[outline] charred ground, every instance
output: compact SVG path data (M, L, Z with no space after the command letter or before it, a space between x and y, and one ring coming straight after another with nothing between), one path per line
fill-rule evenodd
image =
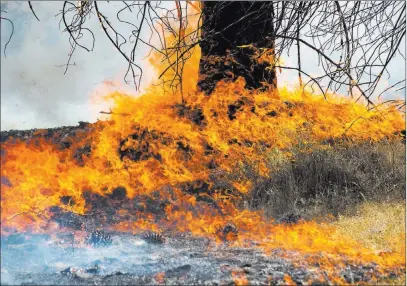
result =
M216 202L209 196L213 194L213 189L223 189L227 192L232 192L245 202L239 203L253 209L266 209L266 213L277 220L295 215L310 219L320 215L332 214L336 216L352 210L353 207L364 201L405 201L405 143L384 141L377 143L364 143L348 147L338 144L331 150L315 150L311 152L298 152L292 160L275 160L276 170L270 178L261 177L249 163L241 165L233 175L214 171L209 180L215 185L211 187L208 183L200 180L189 182L178 186L186 193L195 195L197 200L210 204L217 210ZM78 126L69 126L47 129L17 130L1 131L1 142L17 140L31 141L43 138L62 149L71 149L71 142L85 137L82 147L75 146L73 156L79 165L83 163L82 156L89 156L91 152L90 142L86 135L95 129L93 124L80 122ZM83 194L90 209L99 210L103 209L107 216L108 221L114 220L115 208L119 209L126 206L137 211L148 211L160 216L169 201L160 199L158 193L152 197L140 195L129 201L125 187L118 186L106 197L88 191ZM126 157L136 161L143 160L153 157L160 161L159 155L152 153L149 147L156 139L171 141L171 138L163 139L161 134L156 134L152 131L142 131L130 136L141 141L139 150L118 148L118 154L121 158ZM227 182L238 176L248 177L256 183L249 195L244 195L233 189L232 184ZM76 204L70 196L62 196L60 201L66 205ZM190 149L179 141L176 146L188 156ZM55 217L60 223L60 208L54 207ZM327 141L327 145L335 145L334 141ZM2 177L2 184L7 184L7 179ZM213 152L213 148L208 145L208 152ZM208 167L216 170L216 166ZM74 220L75 214L70 214ZM94 215L100 215L99 211Z

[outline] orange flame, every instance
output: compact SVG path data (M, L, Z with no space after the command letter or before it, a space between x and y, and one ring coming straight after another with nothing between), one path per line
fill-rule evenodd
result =
M165 216L159 218L146 212L123 208L116 213L121 221L109 227L114 230L137 233L146 230L160 231L171 230L215 238L218 231L230 221L239 229L238 235L226 234L231 245L258 247L267 252L282 249L294 262L303 263L292 253L299 252L305 254L309 265L317 264L336 278L335 265L343 265L348 261L359 263L375 263L383 270L396 267L404 268L405 260L404 251L381 254L362 246L357 242L339 235L331 225L312 222L302 222L293 226L277 225L264 218L262 212L239 209L234 202L252 190L253 182L248 178L232 177L227 187L219 187L210 178L217 173L232 173L240 162L250 162L262 176L268 176L273 171L267 158L275 149L290 158L292 148L327 147L323 142L329 140L347 140L344 144L395 138L394 133L404 128L405 118L394 108L383 106L367 112L364 106L331 93L327 101L321 96L298 90L293 91L283 88L275 92L261 92L244 90L244 80L239 79L235 82L220 82L210 97L196 91L200 51L196 49L184 71L183 89L189 95L182 106L177 97L167 94L161 86L151 86L144 95L136 98L117 92L108 94L105 100L115 100L109 120L96 122L89 131L79 131L65 139L71 146L65 149L43 137L30 141L9 140L2 145L1 232L5 234L14 231L44 232L48 230L53 206L80 215L89 213L92 209L83 196L87 191L107 197L118 186L126 188L128 200L143 195L153 197L157 190L161 199L170 202L164 205ZM184 190L192 183L192 189L207 188L198 195ZM236 274L235 284L247 284L246 278ZM90 155L78 155L84 146L90 146ZM69 203L62 202L61 197L70 197ZM157 71L161 71L166 67L157 65ZM286 283L293 282L287 277Z
M159 284L163 284L165 280L164 281L165 277L165 272L160 272L155 275L155 279Z
M239 271L232 271L232 278L236 286L237 285L250 285L247 279L245 274L243 272Z

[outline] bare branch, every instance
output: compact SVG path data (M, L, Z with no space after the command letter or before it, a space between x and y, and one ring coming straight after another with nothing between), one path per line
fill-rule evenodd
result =
M14 25L12 21L10 19L0 16L0 20L4 20L9 22L10 23L12 28L9 38L6 43L3 51L4 55L5 58L6 56L6 51L7 47L11 40L14 33ZM0 11L3 13L8 13L5 11Z
M29 7L35 17L38 21L40 21L36 14L35 13L32 6L31 1L28 1Z

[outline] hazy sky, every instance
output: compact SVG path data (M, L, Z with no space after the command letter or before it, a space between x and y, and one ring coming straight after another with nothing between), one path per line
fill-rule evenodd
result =
M78 121L96 121L97 108L91 106L89 102L90 97L105 80L115 80L125 85L122 79L125 73L127 66L123 57L116 52L109 41L102 32L95 16L89 23L88 27L92 29L96 38L96 44L93 52L88 52L79 48L75 52L71 62L76 64L69 67L68 71L64 76L64 65L67 61L70 50L68 35L59 29L59 17L54 17L62 7L63 2L32 2L40 22L35 19L31 13L27 2L2 2L2 9L7 10L7 17L13 19L15 32L8 46L4 57L3 50L11 29L9 23L1 23L1 130L49 127L64 125L76 125ZM146 54L146 50L142 50L139 55L140 59ZM147 74L144 79L148 79L148 65L143 69ZM126 88L136 93L131 87Z
M12 19L14 24L14 35L6 50L6 58L3 53L4 46L10 34L11 25L5 21L1 22L1 130L16 129L42 128L66 125L76 125L78 121L96 121L99 112L104 106L95 106L90 103L91 96L98 92L104 92L100 85L106 80L114 80L123 84L123 89L136 95L135 90L125 85L122 79L127 66L121 55L115 52L114 48L101 30L97 18L93 17L88 23L88 27L95 33L96 41L94 51L89 53L78 48L73 57L71 63L75 63L64 76L64 67L59 67L66 63L70 49L67 34L60 31L59 24L60 16L54 17L62 8L63 2L34 1L33 5L40 22L35 19L30 10L27 2L1 2L1 10L6 10L7 14L1 15ZM302 54L302 65L307 67L311 73L318 73L317 58L313 52L303 49ZM392 75L391 83L405 78L405 61L400 57L390 68ZM297 80L297 72L284 72L279 77L279 84L291 83ZM102 3L100 8L109 16L109 11L116 11L112 6L122 7L123 3L119 2ZM143 85L147 85L152 75L152 70L146 62L143 67L145 73ZM296 58L295 53L284 58L286 64L295 66ZM147 49L141 49L138 54L140 60L146 55ZM385 80L382 84L383 89L389 83ZM130 28L124 26L120 29L126 29L130 32ZM116 17L114 12L111 17Z

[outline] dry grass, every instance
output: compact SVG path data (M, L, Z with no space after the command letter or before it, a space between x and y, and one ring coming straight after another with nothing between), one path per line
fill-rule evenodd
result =
M348 237L352 238L370 249L381 251L386 251L405 252L405 232L406 214L405 201L395 203L384 203L366 202L357 207L355 215L351 216L344 216L340 215L334 224L339 233L344 234Z
M406 208L405 201L400 202L388 203L382 203L366 202L357 207L354 215L350 216L339 216L337 221L333 222L339 234L348 237L357 241L367 248L379 251L405 253L406 249L405 225L406 221ZM384 280L378 281L378 285L406 285L406 277L405 273L394 278L389 278Z
M406 199L405 189L406 185L405 145L400 142L384 143L343 146L338 146L322 149L316 149L311 152L298 151L294 153L294 160L282 160L281 157L271 156L271 161L275 170L271 173L270 178L261 178L250 166L244 168L243 172L245 177L256 183L253 190L247 200L247 204L253 209L264 209L268 215L277 219L288 213L296 213L307 219L311 219L331 214L337 217L345 214L350 215L354 213L355 207L364 202L399 202Z
M341 145L309 146L290 151L294 158L288 158L281 150L275 150L269 154L270 160L269 166L271 170L270 177L262 177L256 170L256 165L248 163L238 165L235 171L229 175L234 180L251 181L253 186L242 207L264 210L266 215L278 221L290 214L300 215L307 220L322 220L334 225L340 237L346 237L358 242L367 248L379 252L395 252L399 254L405 254L406 192L406 148L404 142L381 142L371 143ZM381 285L405 285L406 280L405 274L395 276L378 282Z
M391 279L387 279L379 280L377 284L380 285L406 285L406 274L404 274L396 278Z

